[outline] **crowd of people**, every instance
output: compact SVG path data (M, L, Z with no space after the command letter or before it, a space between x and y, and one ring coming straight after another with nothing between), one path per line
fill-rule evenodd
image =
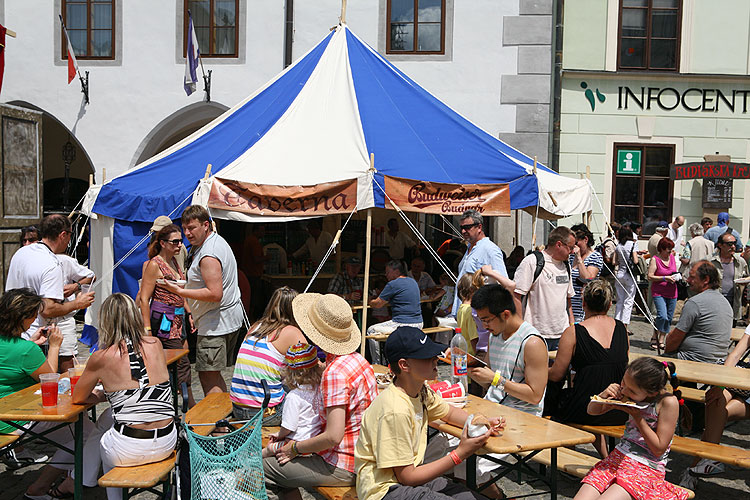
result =
M437 378L437 360L447 349L422 331L426 325L458 326L470 353L484 363L468 370L471 394L537 416L547 415L563 424L626 425L625 436L613 451L601 437L594 444L602 459L586 477L576 498L587 499L626 493L634 498L685 498L686 493L665 481L665 465L678 417L688 414L674 395L674 366L643 357L629 364L629 323L639 292L639 275L649 283L648 298L656 310L651 348L687 360L738 365L750 344L750 332L729 352L731 329L741 318L749 255L725 214L689 226L690 238L684 241L684 217L657 224L644 252L637 245L642 228L637 224L612 225L600 245L586 224L551 229L544 245L528 252L517 246L508 256L486 236L482 215L472 209L459 216L462 241L447 240L436 252L458 280L455 285L440 266L427 270L428 251L404 261L418 247L391 219L384 239L391 251L380 286L365 291L359 257L348 257L324 294L300 292L285 286L276 289L249 325L243 279L252 294L263 269L262 225L255 225L239 256L214 228L206 208L191 205L183 212L179 226L163 215L155 221L137 297L113 293L99 307L99 348L90 357L71 397L75 403L107 402L110 408L94 422L85 421L83 485L94 486L101 470L162 460L173 451L177 437L164 349L189 348L195 354L194 367L186 357L177 364L178 384L187 388L190 407L196 404L189 384L195 368L204 394L228 391L235 419L261 418L264 426L281 426L262 453L268 498L294 497L297 488L355 484L361 500L429 498L486 498L443 476L467 477L463 462L505 426L503 419L489 419L487 431L478 436L427 440L427 423L439 419L463 428L469 415L447 404L424 382ZM72 235L69 219L51 214L36 228L23 229L20 249L11 260L5 292L0 301L0 398L36 383L43 373L61 372L72 365L78 343L72 314L93 304L93 273L64 254ZM744 393L716 387L706 393L704 441L719 443L727 420L750 418L750 400ZM386 360L394 381L379 393L372 365L359 352L362 337L351 308L366 299L375 320L366 333L387 336L383 354L373 342L370 361ZM26 492L29 499L63 498L73 490L73 480L60 465L47 465ZM333 241L316 220L308 224L309 237L296 253L321 261ZM722 472L721 464L703 459L684 472L681 484L693 488L698 476ZM605 399L628 398L644 405L636 410L590 401L595 394ZM477 478L490 480L500 468L494 461L477 460ZM260 274L240 271L247 257L261 263ZM16 452L12 458L20 466L40 458ZM681 289L685 300L676 326L671 327ZM69 442L72 430L64 428L50 439ZM488 497L502 498L502 492L495 485L484 491ZM0 433L25 432L0 422ZM38 432L45 423L21 423ZM221 370L234 369L228 386ZM107 489L108 498L120 498L118 489ZM271 394L264 411L264 382ZM182 232L192 247L187 253ZM549 351L558 351L550 364Z

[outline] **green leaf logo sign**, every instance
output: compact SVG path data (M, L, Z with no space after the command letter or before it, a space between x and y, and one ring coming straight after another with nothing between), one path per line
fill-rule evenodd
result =
M598 88L594 90L595 92L588 88L588 84L583 80L580 84L582 89L585 89L584 96L588 101L591 107L592 113L595 109L597 99L600 103L604 103L606 99L606 96L600 92ZM594 92L596 95L596 99L595 101Z

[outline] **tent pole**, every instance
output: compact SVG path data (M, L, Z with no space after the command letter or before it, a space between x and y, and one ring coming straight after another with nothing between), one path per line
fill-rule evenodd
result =
M532 244L531 246L532 250L536 250L537 223L537 219L539 204L539 193L537 193L538 198L537 203L536 211L532 219ZM537 157L534 155L533 174L536 178L537 172Z
M339 274L341 272L342 254L340 247L335 254L335 274ZM341 215L337 215L335 216L337 231L340 232L341 230Z
M340 19L340 24L346 24L346 18L347 0L342 0L341 14Z
M365 256L364 274L364 278L362 294L362 301L363 307L362 311L361 330L362 339L360 349L361 354L364 358L365 352L367 319L369 295L369 277L372 240L372 208L367 208L366 229ZM374 153L370 153L370 172L374 171ZM343 0L345 6L346 0Z
M362 293L362 300L363 304L361 326L362 341L360 350L363 357L365 355L367 318L368 308L367 310L369 295L369 277L371 250L372 209L368 207L367 211L365 256L364 275L364 281Z

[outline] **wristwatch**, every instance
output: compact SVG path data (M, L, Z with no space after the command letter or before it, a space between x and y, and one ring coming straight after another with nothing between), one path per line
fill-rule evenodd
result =
M82 288L80 282L76 281L75 283L77 287L77 291L81 291Z

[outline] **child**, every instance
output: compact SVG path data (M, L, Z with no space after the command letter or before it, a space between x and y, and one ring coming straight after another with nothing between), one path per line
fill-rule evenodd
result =
M438 317L444 317L450 314L452 308L454 293L454 287L448 274L446 273L442 273L439 278L439 283L444 292L444 294L437 306L434 313Z
M418 498L425 500L444 499L446 494L458 500L473 500L486 498L470 491L464 486L442 476L474 453L504 426L503 419L488 418L489 428L485 434L471 439L464 430L459 447L441 458L427 464L423 464L427 440L427 429L429 422L439 419L459 427L463 426L468 416L464 410L449 406L446 402L425 384L425 380L437 378L437 358L445 347L435 343L417 327L400 326L386 340L385 351L391 370L395 377L392 383L379 394L364 413L355 451L356 485L358 499L363 500Z
M286 440L300 441L319 435L322 425L320 417L322 410L322 399L320 391L322 368L318 361L316 347L299 342L288 349L284 360L285 364L282 370L283 383L290 389L285 398L284 405L285 411L282 416L280 432L271 435L269 443L262 453L264 458L275 455L275 452L283 446Z
M456 320L462 334L466 340L469 347L469 354L476 355L476 348L478 340L477 327L474 319L472 316L471 299L477 289L473 281L473 275L467 273L460 277L457 284L457 291L458 297L461 302L456 315Z
M680 412L680 405L669 384L674 378L675 369L674 364L643 357L630 363L620 384L612 384L598 395L605 399L624 399L647 404L645 409L601 403L593 401L588 404L588 414L598 415L614 409L624 411L630 415L622 440L608 457L598 463L582 481L583 485L574 500L600 499L606 494L607 498L632 498L636 500L667 499L685 500L689 493L665 481L665 465Z

